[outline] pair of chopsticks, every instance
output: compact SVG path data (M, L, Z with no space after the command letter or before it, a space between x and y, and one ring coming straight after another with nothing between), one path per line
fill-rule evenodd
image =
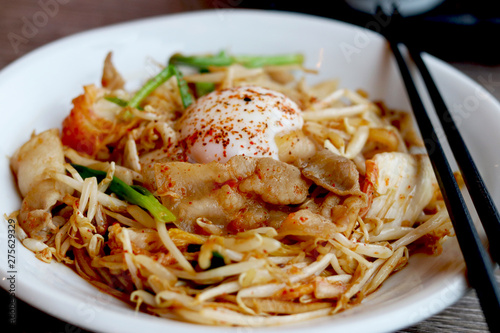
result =
M396 8L391 15L386 15L379 6L376 16L384 15L386 24L381 32L389 43L399 67L418 126L425 142L433 142L432 146L425 145L435 173L467 267L467 274L470 285L475 289L488 326L491 332L500 332L500 291L494 275L494 264L500 264L500 217L495 205L465 144L432 77L421 56L422 52L403 40L400 36L404 32L399 23L402 19ZM491 258L483 246L444 152L430 119L417 90L409 69L400 49L401 44L405 46L418 69L423 79L447 139L488 239Z

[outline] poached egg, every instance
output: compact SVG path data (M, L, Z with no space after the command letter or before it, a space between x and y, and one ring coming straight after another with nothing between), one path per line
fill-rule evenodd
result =
M244 86L214 91L200 98L197 102L187 109L179 121L178 126L181 140L185 141L188 156L197 163L208 163L214 161L225 163L233 156L240 155L254 157L270 157L278 160L278 149L275 139L275 135L283 135L293 131L302 129L303 123L301 112L297 104L283 94L266 88L251 86Z

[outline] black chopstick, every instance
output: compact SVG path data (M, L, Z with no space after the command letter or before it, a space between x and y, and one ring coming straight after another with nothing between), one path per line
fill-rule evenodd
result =
M456 236L467 267L467 274L470 285L475 289L487 323L491 332L500 332L500 292L495 279L494 270L490 257L483 246L449 164L448 161L414 83L409 69L399 47L402 42L396 38L395 34L386 27L382 32L390 45L401 73L413 110L414 115L424 141L428 143L432 141L432 145L427 144L426 148L439 184L450 218L453 224ZM432 91L432 85L428 88L430 94L439 94L438 90ZM378 15L383 14L379 7ZM455 143L450 141L450 145Z
M456 161L480 220L486 233L489 244L489 251L495 262L500 264L500 216L479 172L469 151L434 81L430 73L421 56L421 51L406 44L412 58L420 72L427 88L432 101L451 149Z

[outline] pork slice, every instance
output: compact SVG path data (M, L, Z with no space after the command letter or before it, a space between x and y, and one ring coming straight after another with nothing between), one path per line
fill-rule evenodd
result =
M113 64L112 59L112 52L109 52L105 59L101 81L102 86L107 88L111 90L122 89L124 88L125 82L122 77L120 73L118 72Z
M255 172L249 177L242 181L239 185L239 190L243 192L252 192L260 196L265 202L277 205L281 205L300 204L306 200L308 193L309 185L305 178L303 178L299 169L292 165L269 158L262 158L257 161Z
M176 197L197 197L205 195L221 184L230 181L237 181L247 177L254 172L256 159L240 156L235 156L225 164L214 162L202 164L183 162L156 163L154 166L157 192L160 196L169 195Z
M19 189L23 198L19 219L20 226L27 232L30 237L44 241L50 237L50 233L56 231L57 227L52 221L51 209L67 194L72 193L72 189L66 185L56 181L52 178L56 174L62 174L65 172L63 147L57 129L51 129L34 136L27 142L17 150L10 160L12 170L16 176Z
M355 165L352 161L342 156L336 154L326 149L324 149L319 151L301 165L303 176L311 180L317 185L323 187L329 191L341 196L350 195L363 195L360 190L359 179L359 174Z
M289 210L286 205L301 203L307 198L308 190L308 182L301 174L299 169L291 165L268 158L258 158L239 156L234 156L225 164L214 162L206 164L195 164L184 162L156 163L155 168L156 192L161 197L162 201L177 217L177 226L186 231L197 231L197 219L201 218L206 219L218 226L224 231L232 233L246 230L266 225L270 223L278 223L287 215L280 212Z

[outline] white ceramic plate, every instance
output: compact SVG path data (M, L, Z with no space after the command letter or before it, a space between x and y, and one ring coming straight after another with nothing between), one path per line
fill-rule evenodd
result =
M83 84L99 83L103 60L108 51L113 51L115 64L128 81L139 82L148 76L147 58L164 63L173 52L197 53L216 52L225 48L236 54L269 54L299 52L305 53L308 67L320 69L320 75L307 77L311 82L334 77L339 79L343 87L365 89L372 98L385 100L390 107L410 109L396 66L385 43L378 35L356 27L327 19L298 14L239 10L214 10L148 19L113 26L78 34L43 47L10 65L0 73L0 105L2 109L1 156L10 156L33 132L59 126L71 108L71 99L81 93ZM413 256L408 267L390 278L381 289L360 305L336 316L278 328L253 329L203 326L167 320L136 312L126 305L96 290L63 265L56 263L47 264L38 260L18 242L16 248L16 295L30 304L66 321L91 330L129 332L145 331L206 332L253 332L300 331L306 328L310 332L342 331L351 332L386 332L409 326L442 310L460 298L467 289L460 251L454 239L447 243L443 254L437 257ZM500 200L500 158L493 143L500 142L500 105L479 86L446 64L431 57L425 58L452 111L457 111L457 121L497 204ZM10 213L21 206L6 157L0 164L2 184L1 213ZM9 276L7 262L7 222L0 224L0 272L2 277ZM10 289L8 280L0 279L3 288Z

